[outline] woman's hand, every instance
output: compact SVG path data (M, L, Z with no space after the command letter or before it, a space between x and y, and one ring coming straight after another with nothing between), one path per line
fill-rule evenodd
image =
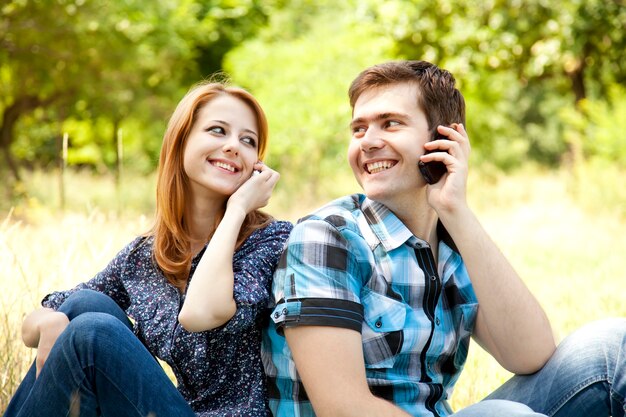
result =
M54 311L44 315L39 323L39 342L37 346L36 369L36 376L38 376L46 361L52 348L59 336L69 324L69 318L63 313Z
M259 171L257 174L253 174L246 182L241 185L237 191L230 196L227 205L227 209L229 209L237 207L247 214L256 209L258 209L267 205L277 182L280 178L280 174L262 163L259 162L254 165L254 170Z

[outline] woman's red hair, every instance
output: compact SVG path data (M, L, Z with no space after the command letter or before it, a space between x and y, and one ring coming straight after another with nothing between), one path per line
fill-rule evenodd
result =
M184 215L186 203L186 198L189 194L189 181L183 166L183 158L185 146L200 109L218 95L229 95L239 99L249 106L255 115L258 127L258 159L263 160L267 148L268 134L268 123L264 112L255 98L245 90L220 83L211 83L201 83L193 87L179 103L170 119L163 139L157 175L155 224L149 234L154 237L153 250L155 260L169 282L182 291L186 288L192 258L191 247L191 234ZM257 229L265 226L273 219L268 214L255 210L248 214L242 225L237 242L237 248ZM221 219L217 218L216 227ZM208 241L211 236L206 236Z

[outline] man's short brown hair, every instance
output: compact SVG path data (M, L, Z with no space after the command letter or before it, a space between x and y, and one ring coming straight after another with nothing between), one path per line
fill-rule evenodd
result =
M352 83L348 92L352 109L361 94L371 89L402 83L410 83L418 86L417 105L425 113L430 131L433 135L438 125L444 125L448 126L454 123L465 123L465 103L462 94L455 86L456 80L451 73L431 63L424 61L405 61L392 61L372 66L361 72Z

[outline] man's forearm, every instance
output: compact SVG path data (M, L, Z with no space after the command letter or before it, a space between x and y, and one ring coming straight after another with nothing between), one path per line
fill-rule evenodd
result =
M548 318L539 303L489 236L471 211L468 209L446 225L460 251L466 266L479 302L479 314L477 322L476 335L479 341L507 369L516 373L532 373L542 367L555 350L554 338Z

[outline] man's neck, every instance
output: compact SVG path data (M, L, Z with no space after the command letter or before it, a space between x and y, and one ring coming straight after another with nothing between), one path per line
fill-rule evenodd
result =
M410 200L396 201L391 203L383 202L402 222L411 232L415 236L429 243L433 249L437 248L438 239L437 234L437 226L438 218L436 213L432 207L427 203L426 198L419 198Z

